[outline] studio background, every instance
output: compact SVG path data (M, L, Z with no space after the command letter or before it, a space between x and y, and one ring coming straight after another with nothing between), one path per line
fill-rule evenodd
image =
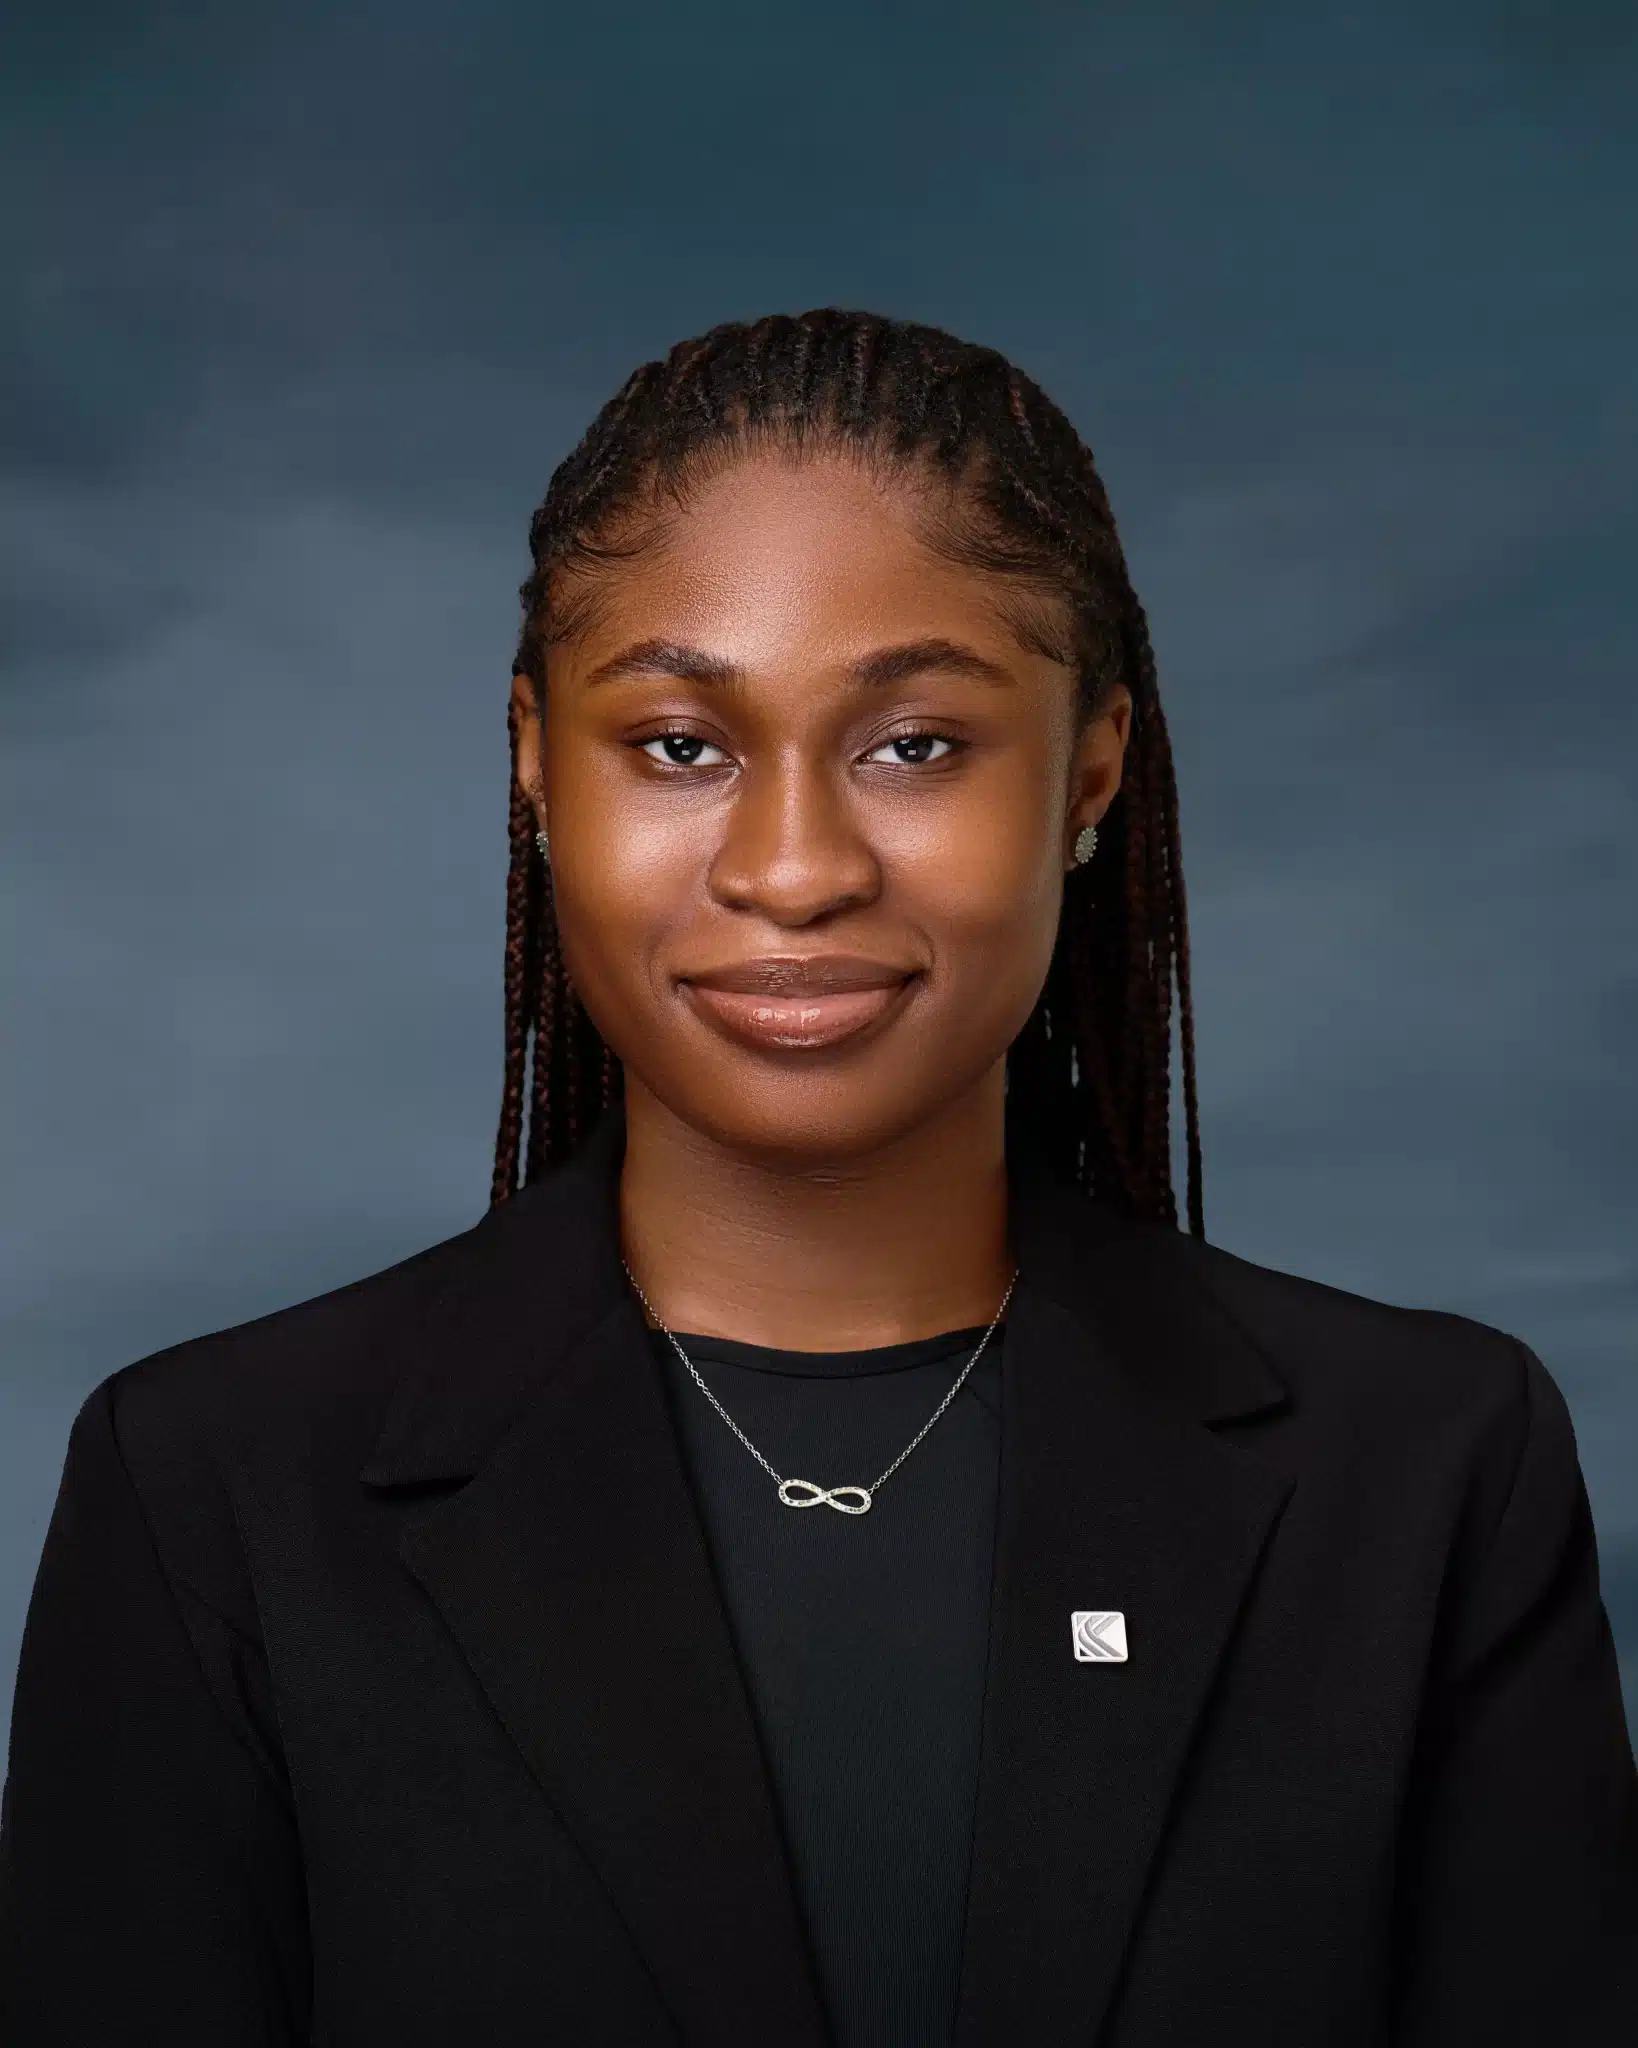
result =
M118 6L21 1L0 46L7 431L0 550L9 628L0 698L7 982L0 1438L0 1712L73 1413L96 1380L153 1350L342 1285L469 1226L485 1209L500 1080L509 664L529 514L556 463L633 365L720 319L833 302L931 321L1010 353L1068 409L1099 457L1153 629L1177 760L1195 965L1208 1235L1249 1258L1390 1300L1467 1312L1528 1340L1568 1394L1592 1497L1630 1709L1638 1710L1638 972L1635 654L1638 14L1622 0L1423 0L1417 5L905 0L775 5Z

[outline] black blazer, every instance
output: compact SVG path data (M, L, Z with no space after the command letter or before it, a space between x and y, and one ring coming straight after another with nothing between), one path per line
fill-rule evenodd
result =
M611 1111L576 1160L453 1239L339 1291L151 1356L104 1381L79 1412L26 1626L0 1842L0 1975L6 2048L240 2048L822 2043L825 2033L753 1723L640 1314L619 1267L614 1217L623 1122ZM1394 1308L1255 1266L1165 1227L1133 1226L1032 1166L1013 1174L1013 1234L1021 1269L1006 1336L998 1562L958 2040L964 2048L1538 2044L1628 2048L1638 2037L1638 1793L1585 1495L1563 1398L1522 1343L1463 1317ZM1122 1609L1129 1661L1076 1662L1071 1611Z

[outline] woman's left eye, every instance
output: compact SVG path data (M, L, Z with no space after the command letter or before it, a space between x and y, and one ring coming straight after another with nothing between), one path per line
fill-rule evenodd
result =
M898 735L872 751L865 759L875 759L889 749L894 750L895 765L920 765L942 757L933 749L942 749L946 753L952 750L954 743L942 735L925 731Z

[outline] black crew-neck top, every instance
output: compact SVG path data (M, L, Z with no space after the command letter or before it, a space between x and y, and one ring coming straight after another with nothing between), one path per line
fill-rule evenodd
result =
M998 1326L949 1409L860 1515L782 1505L775 1484L699 1391L663 1332L651 1332L757 1725L836 2048L944 2048L953 2034L971 1853L999 1474L1003 1325ZM680 1331L676 1337L729 1414L780 1474L826 1487L871 1484L927 1421L984 1335L982 1326L881 1348L827 1353L784 1351Z

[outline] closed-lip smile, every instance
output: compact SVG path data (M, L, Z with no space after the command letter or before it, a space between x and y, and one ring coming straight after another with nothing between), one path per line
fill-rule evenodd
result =
M857 955L773 955L730 963L677 977L704 1018L742 1043L761 1049L819 1050L857 1035L886 1015L918 977L920 971Z

